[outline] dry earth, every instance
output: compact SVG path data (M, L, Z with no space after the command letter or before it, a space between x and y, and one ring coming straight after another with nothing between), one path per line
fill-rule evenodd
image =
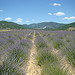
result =
M30 55L29 60L27 63L28 67L27 65L27 74L25 75L41 75L41 67L38 65L36 64L38 64L36 58L37 52L36 47L34 43L35 39L35 32L34 32L33 36L32 45L33 43L32 48L30 51Z

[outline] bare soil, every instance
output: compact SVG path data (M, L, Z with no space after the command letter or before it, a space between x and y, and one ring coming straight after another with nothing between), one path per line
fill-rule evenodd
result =
M27 63L27 74L25 75L41 75L41 67L38 65L36 64L38 64L36 58L37 52L36 47L34 43L35 39L35 31L34 33L32 42L33 46L32 44L32 49L30 50L30 54L29 61Z

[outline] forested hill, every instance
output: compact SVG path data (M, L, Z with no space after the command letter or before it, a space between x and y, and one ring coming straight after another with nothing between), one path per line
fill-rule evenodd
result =
M75 22L69 24L65 24L53 22L48 22L36 23L28 25L26 24L23 25L12 22L2 21L0 21L0 29L28 29L26 28L33 29L47 29L60 30L75 30Z
M67 24L56 29L59 30L75 30L75 22L72 23L68 24Z
M52 29L60 27L65 25L65 24L53 22L42 22L40 23L35 23L28 25L24 24L24 26L28 27L26 28L35 29Z
M0 29L26 29L26 27L22 25L12 22L2 21L0 21Z

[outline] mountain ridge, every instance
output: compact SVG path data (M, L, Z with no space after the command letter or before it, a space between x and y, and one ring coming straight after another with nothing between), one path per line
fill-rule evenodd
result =
M50 29L57 28L61 26L66 25L62 23L50 22L43 22L39 23L35 23L28 25L22 24L28 28L37 29Z
M12 22L4 21L0 21L0 29L45 29L52 30L50 29L55 30L75 30L75 22L74 22L67 24L60 23L52 22L44 22L38 23L34 23L27 25L28 24L23 24L23 25Z

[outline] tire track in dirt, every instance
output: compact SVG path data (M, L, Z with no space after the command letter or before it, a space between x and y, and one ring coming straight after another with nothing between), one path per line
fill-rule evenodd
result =
M30 51L30 55L29 60L27 63L27 71L26 75L41 75L41 67L38 65L36 64L38 64L36 58L37 52L36 47L34 43L35 39L35 33L34 31L32 43L32 47Z

